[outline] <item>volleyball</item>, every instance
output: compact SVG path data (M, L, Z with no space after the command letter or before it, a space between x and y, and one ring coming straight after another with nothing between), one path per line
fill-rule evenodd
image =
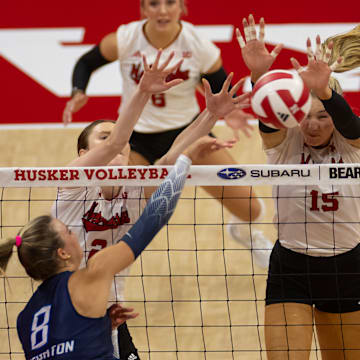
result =
M298 73L285 70L273 70L260 77L253 88L251 99L251 104L253 111L262 122L267 126L278 129L296 127L309 113L311 106L311 96L309 90L304 83Z

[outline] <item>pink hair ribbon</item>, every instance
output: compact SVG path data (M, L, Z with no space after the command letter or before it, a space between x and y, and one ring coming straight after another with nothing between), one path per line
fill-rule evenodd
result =
M15 239L17 241L15 243L16 247L20 247L20 246L22 242L22 240L21 236L17 235Z

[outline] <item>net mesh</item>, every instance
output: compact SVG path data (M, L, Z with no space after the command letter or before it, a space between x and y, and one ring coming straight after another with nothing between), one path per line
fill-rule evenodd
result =
M140 313L139 317L129 322L129 328L142 359L266 359L264 337L264 303L267 271L256 266L253 257L253 249L244 247L232 239L226 228L232 217L223 205L224 188L214 181L214 186L218 186L218 199L211 198L199 185L203 182L208 186L224 167L208 168L204 171L206 182L192 171L192 180L196 185L186 187L172 218L132 267L126 278L125 303ZM305 182L323 184L354 182L351 176L347 179L334 176L338 165L304 166L297 166L298 171L310 170L311 182L308 176L302 178L298 174L278 176L282 172L290 167L271 167L274 176L268 176L269 166L245 166L241 168L247 175L226 184L259 185L253 188L265 204L266 214L260 222L245 222L240 225L242 232L247 232L251 238L254 229L263 231L274 243L278 224L273 222L274 209L279 199L273 198L270 183L274 185L288 183L296 186ZM16 318L39 284L28 278L14 255L7 269L7 278L0 278L0 359L25 359L16 332ZM2 183L0 211L1 237L14 236L30 219L50 211L51 206L57 200L57 190L46 182L25 180L21 187L7 187ZM321 359L317 340L314 337L310 359ZM14 180L16 169L4 169L4 178L12 186L16 186L10 180ZM253 170L263 170L261 177L253 177ZM159 178L145 184L142 178L142 186L162 182ZM342 168L356 169L356 164L351 166L342 164ZM71 186L70 182L63 180L64 186ZM126 179L130 184L133 179Z

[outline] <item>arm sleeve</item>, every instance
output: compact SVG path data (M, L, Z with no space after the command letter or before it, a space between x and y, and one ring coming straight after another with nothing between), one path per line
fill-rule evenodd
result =
M98 44L88 52L83 55L77 62L74 68L72 79L72 85L73 89L77 89L85 91L87 87L90 77L93 71L106 64L111 62L105 59L101 53Z
M173 213L185 183L191 163L190 159L184 155L180 155L174 167L164 181L152 195L140 217L131 229L122 237L121 241L124 241L132 250L136 259L146 247L161 229L168 221Z
M259 120L259 130L264 133L273 133L279 131L279 129L275 129L267 126Z
M325 108L325 109L332 118L335 128L339 131L341 135L348 139L356 139L360 137L360 118L354 114L352 110L344 98L333 90L332 91L332 97L328 100L321 100Z

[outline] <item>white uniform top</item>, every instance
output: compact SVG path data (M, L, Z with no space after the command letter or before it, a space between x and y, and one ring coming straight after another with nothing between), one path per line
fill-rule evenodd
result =
M169 66L173 65L183 57L184 61L177 73L170 75L170 79L181 78L186 81L162 94L153 95L143 111L135 127L135 131L143 133L151 133L180 128L190 123L194 116L199 113L199 108L195 94L195 88L200 80L200 75L207 72L214 64L220 56L220 50L209 40L200 36L194 26L187 22L181 21L182 28L176 40L163 51L162 62L174 50L175 55ZM117 31L117 42L121 73L123 81L122 105L126 103L136 88L143 72L142 55L145 55L149 64L154 62L158 51L147 39L143 31L146 20L142 20L120 26Z
M81 267L84 267L89 257L93 255L98 251L108 246L116 243L131 227L138 219L143 209L143 202L140 198L142 191L140 187L135 187L123 188L117 197L112 200L105 200L101 195L101 189L97 187L82 188L63 188L59 190L57 198L52 207L52 216L62 221L69 229L77 234L81 246L85 255L82 262ZM128 275L129 267L115 276L113 286L111 290L109 301L124 301L124 287L125 277Z
M360 241L360 185L319 186L273 186L273 195L275 202L275 211L274 223L278 226L279 240L283 246L292 250L314 256L332 256L353 249ZM268 163L276 164L360 163L360 150L347 143L344 137L335 130L330 143L325 149L315 149L304 144L304 139L299 127L287 129L287 136L281 144L274 148L266 150Z

